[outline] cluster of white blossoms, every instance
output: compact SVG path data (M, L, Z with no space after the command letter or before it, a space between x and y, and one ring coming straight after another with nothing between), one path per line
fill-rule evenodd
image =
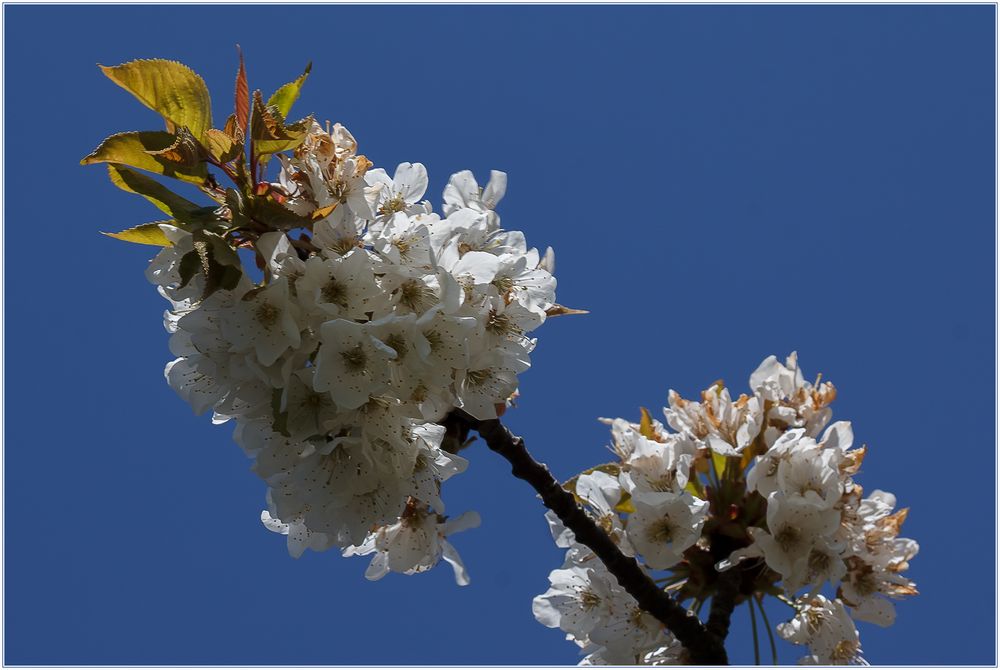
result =
M708 624L678 628L691 653L626 591L608 568L549 511L551 534L567 554L548 591L534 599L533 614L583 648L584 665L673 665L699 659L698 636L714 647L708 657L726 657L718 643L734 605L746 601L766 618L762 600L772 595L796 610L792 620L777 627L780 637L809 648L805 664L863 663L855 619L890 626L896 616L892 600L917 593L903 573L919 546L898 534L908 511L895 511L895 496L877 490L866 496L853 479L865 458L848 422L831 423L832 384L805 381L793 353L784 364L769 356L750 377L751 394L733 398L720 381L692 402L670 390L665 425L643 410L640 423L609 419L617 460L588 470L565 484L598 528L585 525L565 494L554 496L551 477L501 425L477 421L495 419L513 399L536 342L528 335L551 315L580 313L555 304L554 254L529 248L522 233L502 229L495 208L506 192L506 174L494 170L483 188L468 170L450 177L439 216L424 199L428 173L419 163L401 163L391 176L360 153L352 135L340 124L322 127L310 118L286 122L312 67L268 96L250 90L241 54L230 116L214 128L210 94L203 79L181 62L145 58L102 69L105 75L163 118L165 130L116 132L80 162L107 165L112 184L151 201L170 221L143 224L107 235L128 242L162 247L146 274L171 305L164 318L174 359L164 369L168 382L198 415L211 410L214 423L235 423L234 437L268 487L262 525L285 536L291 555L336 548L345 556L370 556L367 578L424 572L444 559L461 585L470 580L449 536L480 524L476 512L447 517L440 487L469 464L458 453L473 427L583 536L601 530L666 592L698 614L707 600L714 601ZM214 203L207 207L188 200L145 173L195 186ZM618 554L608 561L615 573L643 581ZM223 187L209 167L221 172L234 186ZM279 168L275 182L267 179L267 166Z
M506 174L494 171L483 189L468 170L452 176L444 192L444 217L435 214L423 199L428 176L422 164L402 163L392 177L356 152L356 140L339 123L327 131L315 124L293 156L282 155L278 181L269 186L277 201L312 225L307 234L303 229L262 232L252 245L263 278L255 283L244 271L234 289L213 291L203 300L208 273L185 276L184 259L203 241L176 226L161 226L171 243L152 262L146 275L172 304L165 320L175 360L166 366L166 380L199 414L212 409L215 423L235 421L235 437L269 487L262 521L268 529L287 535L291 555L337 547L346 555L372 555L367 577L377 579L390 571L410 574L427 570L442 558L452 564L459 584L469 580L447 535L479 524L475 512L447 519L440 491L442 482L466 469L466 459L442 449L442 417L457 407L480 419L494 418L517 391L517 374L527 369L535 340L528 337L555 304L551 251L541 258L520 232L503 230L494 208L505 192ZM213 262L240 266L236 252L215 249Z
M855 480L867 448L854 448L850 422L830 423L835 389L829 382L805 382L794 354L783 364L772 355L750 377L751 394L734 399L720 381L702 393L700 402L685 400L672 390L664 416L672 432L645 412L638 425L621 419L609 420L617 462L601 465L566 484L625 555L632 556L673 595L696 611L710 598L723 571L739 570L739 600L775 595L798 612L794 619L776 630L785 640L809 646L810 655L801 662L824 664L863 663L855 619L887 626L894 622L893 599L917 593L913 583L901 574L918 551L917 542L897 536L908 510L894 511L895 497L878 489L866 497ZM557 545L568 549L564 565L550 574L551 589L534 599L534 613L542 624L561 629L588 654L583 663L663 664L684 662L682 647L649 615L642 612L587 548L574 543L572 535L550 513L548 517ZM827 585L837 593L831 601L818 592Z

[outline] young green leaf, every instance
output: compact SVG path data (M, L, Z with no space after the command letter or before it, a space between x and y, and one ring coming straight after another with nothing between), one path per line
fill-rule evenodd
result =
M296 213L265 196L255 196L248 199L245 204L245 213L250 217L265 224L272 230L305 227L311 226L312 222L309 218Z
M160 228L159 224L163 223L170 224L177 224L173 221L159 221L140 225L115 233L102 232L103 235L124 241L139 244L163 247L172 246L172 244Z
M254 142L254 150L257 157L293 149L302 144L312 123L311 117L287 126L286 127L284 117L276 107L264 105L260 90L254 92L253 101L253 113L251 121L251 137Z
M219 221L213 207L202 207L174 193L152 178L120 165L108 164L109 179L117 186L123 190L141 195L162 211L175 219L182 224L189 224L199 226L211 225Z
M104 140L93 152L81 160L81 165L100 163L119 163L180 180L203 185L208 176L206 164L198 160L197 154L192 154L192 147L179 136L162 131L122 132Z
M641 407L640 410L641 415L640 424L640 434L644 437L650 440L656 441L657 439L656 433L654 429L651 416L649 412L645 407Z
M100 66L105 75L117 84L134 95L142 103L160 114L168 121L168 126L187 127L196 138L201 139L211 126L211 104L208 90L202 78L189 68L178 62L160 59L138 60L111 67Z
M242 146L224 131L216 129L210 129L206 132L205 139L205 144L206 148L213 158L220 163L227 163L235 159L241 152Z
M230 114L223 127L222 131L231 138L235 143L242 144L245 140L245 131L240 128L237 122L235 114Z
M255 148L258 156L266 156L284 151L290 151L302 145L312 124L312 118L309 117L283 127L279 137L272 139L260 139L256 141Z
M151 154L158 158L182 165L196 165L202 162L204 152L200 144L194 137L187 128L182 128L177 131L175 141L170 146L160 150L150 151Z
M221 237L202 230L195 233L193 244L205 282L201 299L204 300L217 290L222 289L230 290L236 287L242 275L239 258L236 251Z
M283 117L287 117L293 104L297 100L300 95L301 88L310 73L312 64L310 63L306 67L302 75L293 81L285 84L275 91L270 97L267 102L267 106L273 106L277 108L279 112Z
M192 250L182 256L179 266L180 283L179 286L181 288L185 287L198 272L202 265L198 251Z

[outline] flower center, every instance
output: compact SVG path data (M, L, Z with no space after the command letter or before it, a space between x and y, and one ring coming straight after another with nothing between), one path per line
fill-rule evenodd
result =
M812 576L817 576L826 574L830 567L832 561L830 555L824 552L818 551L814 549L811 552L808 559L808 566Z
M385 344L397 352L397 359L401 360L405 357L408 351L408 346L404 337L398 333L391 333L385 340Z
M580 602L585 610L589 610L598 606L601 602L601 597L589 589L584 589L580 595Z
M520 330L511 318L505 314L500 314L491 309L487 320L486 328L491 332L498 335L504 335L521 332Z
M873 571L869 568L859 574L855 580L855 588L860 595L867 596L872 594L878 591L878 584Z
M665 517L655 522L649 526L646 532L647 539L652 543L670 543L674 534L674 529L669 518Z
M501 295L505 295L515 288L515 283L513 278L502 276L498 276L491 282L498 290Z
M342 256L359 246L356 238L346 237L336 239L329 247L330 250Z
M259 323L265 327L271 327L277 322L282 310L267 302L262 302L257 308L255 312L255 317Z
M402 259L406 259L408 256L411 248L411 244L406 240L401 238L397 238L392 243L397 249Z
M406 204L405 200L401 194L395 194L392 198L384 202L380 207L377 214L384 215L389 215L406 210Z
M350 189L346 181L338 179L329 185L329 191L331 196L341 204L347 203Z
M335 278L331 278L321 289L321 296L324 302L337 305L343 307L347 307L347 291L345 286Z
M486 383L492 376L492 371L489 369L484 369L482 370L469 370L467 373L467 379L470 385L475 386L480 386Z
M849 661L855 658L859 650L859 642L850 640L843 640L838 642L831 653L831 660Z
M341 353L343 360L348 371L355 373L363 372L367 364L367 355L362 345L359 344L354 347Z
M424 336L428 342L432 352L439 350L443 342L443 339L439 332L433 330L424 332Z
M782 550L787 553L791 552L799 543L801 536L798 530L790 526L784 526L774 537L775 541Z
M410 280L401 285L400 290L400 303L414 311L419 311L420 306L426 301L431 301L435 298L433 291L420 281L416 280Z
M654 491L667 492L672 490L675 480L675 476L673 471L667 471L667 472L654 479L649 479L647 480L650 487Z

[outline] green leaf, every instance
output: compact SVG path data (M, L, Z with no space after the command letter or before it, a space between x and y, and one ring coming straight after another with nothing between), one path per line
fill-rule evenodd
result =
M201 299L204 300L220 288L230 290L236 287L242 275L238 253L221 237L202 230L195 233L193 244L199 259L202 273L205 277L205 283Z
M193 250L186 253L182 256L179 268L179 273L181 281L179 286L182 288L186 286L197 273L202 266L201 260L197 251Z
M712 456L712 464L715 470L716 476L722 480L727 464L727 457L712 450L711 454Z
M293 150L300 146L305 140L313 120L309 118L284 127L284 137L273 139L261 139L255 141L255 150L257 155L263 157L280 152Z
M644 407L640 407L641 416L640 423L640 434L644 437L650 440L657 441L656 433L652 422L652 418L648 410Z
M273 230L280 229L286 229L310 226L312 222L310 218L297 214L286 207L264 196L254 196L247 201L244 213Z
M160 59L138 60L111 67L100 66L105 75L117 84L134 95L142 103L160 114L168 121L168 127L187 127L196 138L200 139L211 126L211 104L208 90L202 78L189 68L178 62Z
M256 90L254 94L250 133L253 141L254 152L258 157L283 151L291 150L302 144L312 123L311 117L299 121L293 124L286 126L284 117L276 107L264 105L260 91Z
M179 213L191 212L199 208L198 205L174 193L157 181L133 170L116 164L108 164L109 177L114 184L123 190L143 196L163 212L175 216Z
M210 226L225 222L218 217L214 207L202 207L174 193L154 179L123 166L109 163L108 168L110 180L117 186L123 190L141 195L162 211L175 219L181 224L187 224L198 227Z
M237 121L237 118L235 114L230 114L223 127L222 131L237 143L242 144L244 141L246 136L245 129L241 129Z
M121 132L104 140L93 152L81 160L81 165L100 163L119 163L169 177L202 185L208 177L207 166L198 159L196 147L192 147L184 137L161 131Z
M198 231L198 237L207 241L211 250L211 257L221 264L238 267L242 266L237 252L222 236L204 231Z
M238 285L242 274L235 251L217 236L195 238L193 250L186 253L181 259L179 270L181 280L180 287L186 286L194 276L200 273L205 277L201 300L205 300L218 289L232 290ZM229 248L224 253L216 253L222 244ZM236 259L236 265L231 264L232 259ZM224 262L219 262L221 257Z
M626 491L623 490L619 501L613 508L615 512L630 514L636 512L636 510L630 494Z
M226 264L219 282L221 287L226 290L232 290L236 288L242 276L242 272L240 267Z
M277 108L279 112L283 117L287 117L293 104L299 97L302 86L310 73L312 64L308 63L302 75L293 81L285 84L275 91L270 97L267 102L267 106L272 106Z
M172 221L159 221L149 223L134 227L115 233L110 233L104 232L101 234L120 240L133 243L163 247L172 246L172 244L160 228L159 224L163 223L170 224L176 223Z
M215 160L221 163L227 163L235 159L243 149L242 144L237 142L225 132L217 129L210 129L206 132L205 139L206 148Z
M705 492L696 472L692 472L685 489L689 493L698 498L705 499Z

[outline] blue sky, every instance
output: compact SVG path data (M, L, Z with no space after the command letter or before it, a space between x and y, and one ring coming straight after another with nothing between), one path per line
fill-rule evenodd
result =
M661 407L670 388L692 395L721 377L739 391L762 358L797 350L807 376L821 372L839 388L834 417L853 421L856 439L871 447L859 482L894 492L911 513L904 530L923 547L910 572L923 594L899 604L897 625L887 630L860 623L863 647L872 663L995 663L994 7L984 6L334 7L7 6L6 19L5 339L5 664L333 664L575 664L576 648L533 620L529 603L561 561L532 492L483 447L470 450L471 468L444 488L450 512L477 509L483 526L455 538L474 581L458 589L445 565L425 575L365 581L366 560L310 553L296 562L258 520L265 490L226 429L194 415L162 380L167 351L162 301L141 275L153 248L125 245L97 234L156 219L156 210L110 186L102 169L77 164L108 133L159 128L159 119L102 76L96 67L147 56L182 60L206 77L219 120L229 113L237 43L244 47L251 86L268 92L315 64L296 111L346 124L378 167L419 160L429 168L434 206L451 172L505 169L511 183L500 210L505 227L523 230L532 245L556 247L560 303L592 310L588 316L546 322L509 424L561 479L606 459L607 432L596 416L637 417L638 406ZM730 657L753 662L746 608L735 614ZM782 662L794 662L800 650L779 642ZM787 613L775 603L772 624Z

